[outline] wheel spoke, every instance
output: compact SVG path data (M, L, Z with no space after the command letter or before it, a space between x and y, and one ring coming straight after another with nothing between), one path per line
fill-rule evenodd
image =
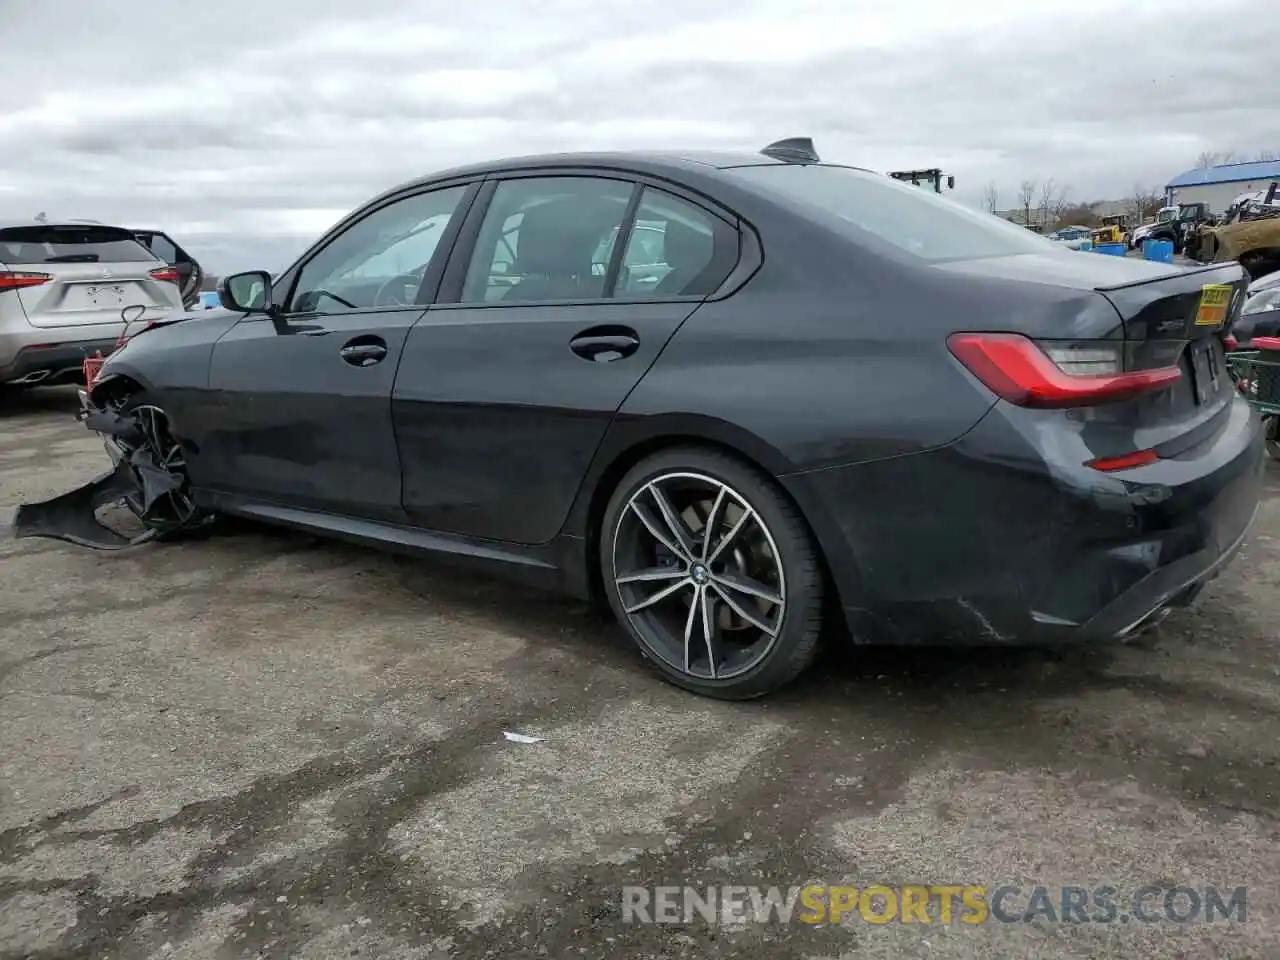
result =
M691 581L686 578L666 587L645 599L627 607L625 612L631 614L651 606L675 594L687 586L693 585Z
M745 528L748 523L754 516L754 512L749 508L744 508L742 515L728 532L719 542L714 549L706 559L707 563L715 562L723 552L738 536Z
M703 524L701 557L704 562L709 562L709 554L712 548L715 533L723 518L723 512L727 495L726 487L721 487L713 504Z
M669 534L664 529L664 523L652 515L651 511L633 500L630 504L630 509L640 520L650 534L669 551L682 559L689 559L677 542L673 541Z
M712 583L712 588L723 602L737 615L771 637L776 637L778 630L778 624L771 624L756 612L750 609L748 605L741 604L721 586L722 580Z
M672 506L665 495L655 483L649 483L646 488L657 505L660 511L668 529L680 548L679 553L682 557L692 560L695 555L693 539L679 514Z
M765 601L774 605L781 605L784 599L777 593L775 589L763 583L746 577L730 574L719 574L714 577L716 583L721 586Z
M711 592L705 586L701 586L695 599L700 610L704 638L708 659L708 668L711 680L717 679L717 668L715 647L716 625L713 606L714 602Z
M615 577L615 582L619 585L642 582L663 581L687 577L687 571L681 568L666 567L644 569Z
M683 636L683 668L686 674L691 672L692 653L691 649L694 629L701 603L700 602L704 589L701 585L694 584L694 594L687 613Z

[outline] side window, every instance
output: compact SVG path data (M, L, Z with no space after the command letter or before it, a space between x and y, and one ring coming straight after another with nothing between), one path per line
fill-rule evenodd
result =
M162 235L154 235L149 239L148 246L155 255L169 264L175 264L178 259L177 251L173 243L166 237Z
M646 187L641 197L619 278L616 296L630 298L642 297L707 296L718 287L736 264L739 256L737 232L727 224L695 205L659 190Z
M465 303L502 302L506 303L603 298L607 268L634 185L627 181L589 177L548 177L507 180L498 184L483 223L470 261L461 300Z
M385 206L355 222L331 241L301 269L289 307L292 312L320 311L333 314L355 309L411 305L417 302L421 281L439 242L467 189L461 186L411 196Z

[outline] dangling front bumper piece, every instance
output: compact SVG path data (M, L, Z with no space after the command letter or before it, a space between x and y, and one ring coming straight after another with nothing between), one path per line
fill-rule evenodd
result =
M177 489L183 480L158 466L135 421L112 410L92 406L82 390L82 408L76 418L102 436L115 466L84 485L49 500L19 506L13 520L14 537L19 538L35 537L57 539L100 550L117 550L141 544L158 537L159 531L150 527L131 538L103 524L96 513L104 507L127 500L133 512L145 517L157 500Z

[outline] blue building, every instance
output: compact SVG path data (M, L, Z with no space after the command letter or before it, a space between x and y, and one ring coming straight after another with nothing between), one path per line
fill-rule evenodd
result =
M1181 203L1204 202L1211 212L1222 214L1239 195L1261 191L1265 192L1273 181L1280 180L1280 161L1257 161L1225 164L1186 171L1173 178L1166 186L1166 203L1170 205Z

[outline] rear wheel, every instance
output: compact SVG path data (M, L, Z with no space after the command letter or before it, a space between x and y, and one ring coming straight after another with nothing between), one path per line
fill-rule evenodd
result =
M669 681L700 694L726 699L747 699L767 694L796 678L816 657L822 624L823 580L815 544L805 522L774 482L732 456L700 448L680 448L655 455L634 466L615 490L602 522L599 558L608 599L614 613L652 666Z

